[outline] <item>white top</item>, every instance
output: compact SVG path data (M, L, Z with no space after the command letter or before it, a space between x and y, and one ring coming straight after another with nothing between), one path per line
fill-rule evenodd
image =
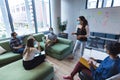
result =
M35 48L30 48L30 53L26 52L23 57L24 62L25 61L28 61L34 59L35 55L38 53L40 53L40 51Z

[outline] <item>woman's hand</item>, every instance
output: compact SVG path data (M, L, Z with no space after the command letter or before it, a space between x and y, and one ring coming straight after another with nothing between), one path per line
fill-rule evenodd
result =
M91 60L89 60L88 63L90 66L94 67L93 61Z
M77 37L78 41L81 37L79 34Z
M72 35L75 35L75 32L73 32Z
M90 57L91 60L95 61L97 60L92 57Z
M85 35L78 35L77 37L78 41L79 39L85 37Z
M41 53L41 50L40 43L36 41L38 46L38 49Z

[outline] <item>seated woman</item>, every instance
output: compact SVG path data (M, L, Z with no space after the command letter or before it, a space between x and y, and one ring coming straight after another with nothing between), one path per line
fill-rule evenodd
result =
M30 36L27 41L27 44L25 49L23 53L23 67L27 70L33 69L34 68L43 62L44 62L45 56L45 55L34 56L37 54L35 53L40 53L41 51L40 46L41 45L37 42L38 48L38 49L34 47L34 44L36 41L34 38L35 37Z
M81 63L80 62L80 61L77 63L74 69L70 75L68 76L62 77L65 79L69 80L73 80L74 75L78 72L83 71L85 71L87 75L91 76L93 80L104 80L110 77L119 73L120 73L120 59L118 55L120 52L120 43L115 42L113 43L114 42L107 44L106 47L106 51L109 56L104 59L103 61L92 58L91 58L92 60L89 60L88 63L90 67L89 69ZM93 60L92 62L93 59L95 61L100 63L99 67L95 68L93 64Z

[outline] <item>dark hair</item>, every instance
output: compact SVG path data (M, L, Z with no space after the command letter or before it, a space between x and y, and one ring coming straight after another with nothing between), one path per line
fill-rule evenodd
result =
M16 32L12 32L11 34L12 38Z
M30 53L31 51L30 52L30 47L34 47L34 40L35 39L31 38L27 40L27 46L24 51L23 53L23 57L26 53L26 52Z
M34 47L34 40L31 38L27 40L27 47Z
M83 21L83 27L81 28L85 28L86 25L88 25L88 22L84 16L79 16L79 19Z
M118 42L109 42L108 44L107 42L106 49L109 50L110 54L113 55L118 55L120 52L120 43Z

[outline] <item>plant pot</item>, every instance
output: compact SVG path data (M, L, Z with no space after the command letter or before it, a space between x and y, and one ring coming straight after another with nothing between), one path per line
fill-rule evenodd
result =
M59 37L68 39L68 33L59 33L58 36Z

